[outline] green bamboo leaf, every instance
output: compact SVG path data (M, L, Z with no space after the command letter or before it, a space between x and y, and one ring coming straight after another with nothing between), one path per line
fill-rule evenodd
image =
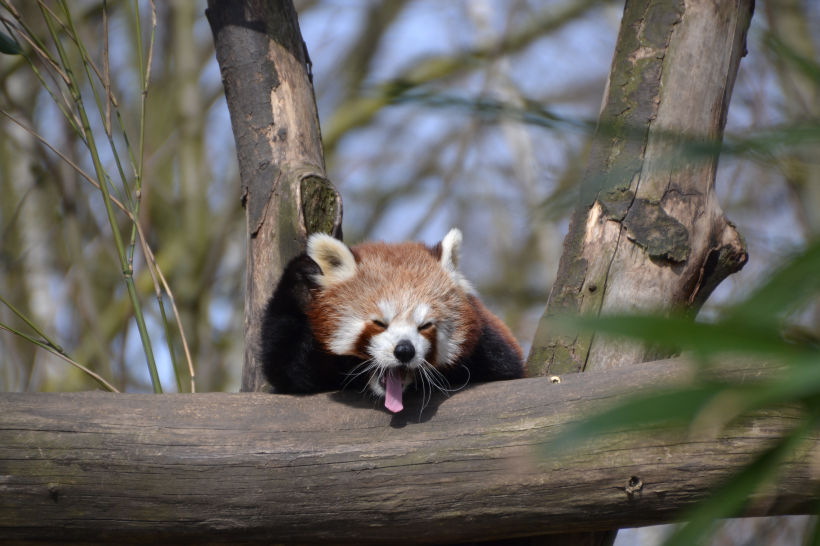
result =
M684 425L693 419L714 397L727 388L726 384L712 383L697 387L663 391L626 402L610 410L586 420L568 431L552 444L549 449L563 449L575 442L599 434L618 430L640 428L655 425Z
M681 518L690 522L674 533L664 546L689 546L703 543L708 536L716 520L737 515L741 512L751 495L776 475L780 465L791 453L818 421L818 416L816 412L776 445L765 452L749 465L729 480L707 499L699 503L689 516Z
M609 410L589 418L561 435L552 445L561 449L579 440L603 433L662 425L670 427L697 424L710 430L718 430L737 416L772 405L814 399L820 391L820 358L778 369L777 380L743 384L731 384L714 381L698 385L666 390L629 400Z
M782 60L798 69L802 74L816 83L820 83L820 65L812 59L804 56L799 53L778 37L771 33L767 33L764 37L763 42L770 50Z
M785 342L776 328L766 328L734 322L712 324L693 322L689 319L674 317L665 319L654 316L617 316L611 317L570 319L562 322L558 327L568 324L577 328L588 329L619 336L625 336L671 348L682 348L706 355L733 352L786 357L802 354L804 350L801 346Z
M771 276L768 282L758 289L746 300L733 308L732 312L726 317L727 321L748 324L752 322L763 324L776 322L780 314L793 308L804 301L812 294L820 291L820 242L820 238L802 253L784 267Z
M812 533L808 541L804 542L808 546L820 546L820 517L815 522L812 529ZM815 514L820 513L820 507L817 507Z
M23 53L22 50L13 39L1 32L0 33L0 53L11 55L20 55Z
M801 401L811 406L820 392L820 359L809 360L807 362L796 364L779 369L775 380L752 383L729 385L714 396L690 422L690 427L694 433L711 435L716 434L735 418L745 414L778 404L793 404Z

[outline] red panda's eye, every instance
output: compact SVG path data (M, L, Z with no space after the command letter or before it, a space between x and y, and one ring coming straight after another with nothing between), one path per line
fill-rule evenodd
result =
M373 323L378 326L384 329L388 329L387 328L386 324L382 322L377 320L373 320Z
M429 322L427 322L418 327L418 331L422 331L427 329L433 326L433 323Z

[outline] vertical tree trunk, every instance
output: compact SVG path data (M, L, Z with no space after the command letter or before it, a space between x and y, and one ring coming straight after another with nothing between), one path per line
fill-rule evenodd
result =
M537 330L528 362L531 375L562 374L634 364L664 356L644 345L577 331L556 330L550 320L580 314L593 315L629 312L664 313L682 309L694 316L718 283L747 263L746 245L717 203L714 185L718 154L695 155L692 143L717 143L721 140L740 59L746 53L746 38L755 0L627 0L591 155L547 307ZM543 544L612 545L616 531L544 537Z
M207 14L212 31L235 136L241 179L241 197L247 220L247 280L245 302L245 348L241 391L247 392L263 391L267 387L254 357L261 313L286 263L304 249L307 235L318 230L341 238L342 200L326 177L321 137L313 90L309 56L301 34L292 0L209 0Z
M561 374L637 363L659 356L643 345L617 342L583 333L553 330L548 320L562 316L636 311L666 313L682 307L694 315L711 292L728 275L740 269L747 260L745 243L717 204L714 185L718 156L694 154L692 143L718 143L722 137L731 95L753 9L753 0L627 0L598 127L580 197L572 218L556 280L528 359L532 375Z

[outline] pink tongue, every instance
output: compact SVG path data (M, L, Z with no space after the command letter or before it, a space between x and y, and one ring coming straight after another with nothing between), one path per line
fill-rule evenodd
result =
M394 369L390 369L387 373L385 380L386 384L386 390L385 407L392 412L396 413L403 409L402 398L402 377L398 370Z

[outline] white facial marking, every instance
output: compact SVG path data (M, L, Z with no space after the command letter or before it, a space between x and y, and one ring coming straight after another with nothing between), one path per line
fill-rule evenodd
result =
M456 327L454 323L450 321L441 321L436 324L437 346L437 362L441 365L445 365L450 364L455 361L460 354L461 346L464 340L462 339L454 339Z
M385 331L371 338L367 351L377 364L375 372L371 378L369 385L372 391L378 396L384 395L384 389L379 380L389 368L402 367L406 370L403 382L403 389L413 382L413 370L424 365L424 358L431 346L430 342L418 332L418 325L401 319L396 319L391 322ZM403 363L396 358L394 352L397 345L404 340L410 341L415 350L414 356L408 363Z
M355 349L355 345L365 326L365 320L353 320L341 322L339 327L335 332L329 343L329 347L333 353L342 355L351 353Z
M395 317L397 313L395 304L389 301L383 300L377 304L377 306L382 315L380 318L382 320L387 324L391 323Z
M378 397L383 397L387 394L380 382L380 374L377 372L372 375L370 380L368 384L369 389Z
M417 326L419 326L425 323L427 316L430 312L430 307L424 303L418 305L415 309L413 313L413 319Z

